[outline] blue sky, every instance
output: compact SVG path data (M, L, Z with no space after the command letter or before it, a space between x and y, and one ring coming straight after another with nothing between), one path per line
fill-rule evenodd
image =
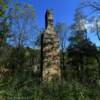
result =
M80 0L21 0L19 1L26 2L27 2L31 4L31 6L32 4L35 10L36 16L36 20L38 24L42 27L44 26L44 17L46 9L50 8L53 9L54 19L54 23L60 22L58 21L64 22L68 24L70 24L74 21L73 20L74 15L73 17L74 13L75 9L76 9L80 2Z
M44 19L46 9L50 8L53 9L54 19L54 24L56 24L58 22L63 22L69 25L71 25L74 21L74 16L75 10L79 5L81 1L82 0L19 0L21 2L26 2L30 4L34 7L35 11L36 18L36 22L39 27L44 27L44 25L45 27L44 22L45 24ZM92 41L98 45L100 44L97 39L96 35L91 33L90 35L89 33L89 36L91 40ZM85 12L87 15L87 13L89 14L87 9ZM18 1L18 0L14 0L17 1Z

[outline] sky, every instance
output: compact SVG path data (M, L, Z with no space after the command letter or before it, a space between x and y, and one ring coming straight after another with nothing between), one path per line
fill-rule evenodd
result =
M74 15L73 17L75 9L77 8L80 2L80 0L20 0L20 2L27 2L32 5L33 5L34 9L35 9L36 19L37 23L42 27L44 27L44 18L46 10L47 8L48 10L48 8L53 10L54 19L54 23L60 22L64 22L68 24L71 24L72 23L74 18L73 19Z
M39 27L44 28L45 24L44 26L45 22L45 18L44 20L45 13L47 9L52 9L53 11L54 20L54 24L56 24L58 22L63 22L69 25L71 25L74 21L74 16L75 10L78 6L79 7L80 4L82 0L19 0L21 2L26 2L30 4L34 7L35 11L36 18L36 22ZM90 35L89 33L90 40L97 44L98 45L100 44L97 39L96 35L91 33ZM89 14L88 11L86 11L84 12ZM17 1L18 1L18 0L14 0Z

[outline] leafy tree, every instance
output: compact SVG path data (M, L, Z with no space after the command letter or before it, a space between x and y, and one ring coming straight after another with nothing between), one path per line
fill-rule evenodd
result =
M84 78L85 72L87 68L86 66L88 65L89 66L88 64L97 64L94 62L98 61L98 56L96 55L98 55L96 46L87 38L86 33L87 35L86 31L87 32L84 26L83 27L84 23L83 23L82 27L81 24L82 24L81 22L82 18L84 18L80 12L76 12L75 21L75 22L72 26L72 35L69 40L70 42L70 44L68 48L68 56L70 65L73 66L76 71L77 75L82 83L83 81L84 83Z
M72 65L77 72L77 76L78 75L80 79L83 79L80 81L84 81L84 77L85 73L84 73L88 68L91 64L93 66L94 64L95 67L95 68L91 67L93 68L91 69L95 69L96 68L99 69L95 66L99 66L96 64L96 62L98 53L97 52L96 46L91 42L87 39L80 39L82 40L77 42L77 38L79 40L80 37L76 36L70 40L73 42L69 45L68 50L68 54L69 62L71 65L71 67Z
M0 45L4 45L6 43L7 35L7 34L9 30L9 23L6 21L8 21L8 17L6 13L8 5L8 1L4 0L0 0Z

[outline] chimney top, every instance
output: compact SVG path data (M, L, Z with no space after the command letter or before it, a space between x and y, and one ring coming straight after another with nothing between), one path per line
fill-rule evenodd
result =
M47 9L46 11L45 18L45 28L53 28L53 14L51 9Z

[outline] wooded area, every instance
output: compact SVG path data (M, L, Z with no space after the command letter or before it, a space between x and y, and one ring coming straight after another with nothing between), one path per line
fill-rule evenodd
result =
M47 32L48 30L44 31L44 28L40 28L37 24L35 20L36 17L35 12L35 8L31 5L27 3L14 2L12 3L13 0L0 0L0 100L100 100L100 0L90 0L92 1L87 0L83 1L75 11L74 19L74 23L70 25L59 21L56 25L52 25L53 24L51 18L49 23L50 27L49 28L53 27L59 41L59 56L53 63L59 60L61 65L59 67L61 71L59 71L61 76L59 81L56 79L52 80L52 82L45 83L42 79L42 74L43 70L41 66L41 36L43 32ZM99 47L94 43L90 39L91 34L95 34L99 42ZM92 16L90 15L86 16L83 10L88 8L92 11ZM48 62L48 67L51 63L49 60ZM46 76L49 74L43 74ZM54 42L55 44L58 42Z

